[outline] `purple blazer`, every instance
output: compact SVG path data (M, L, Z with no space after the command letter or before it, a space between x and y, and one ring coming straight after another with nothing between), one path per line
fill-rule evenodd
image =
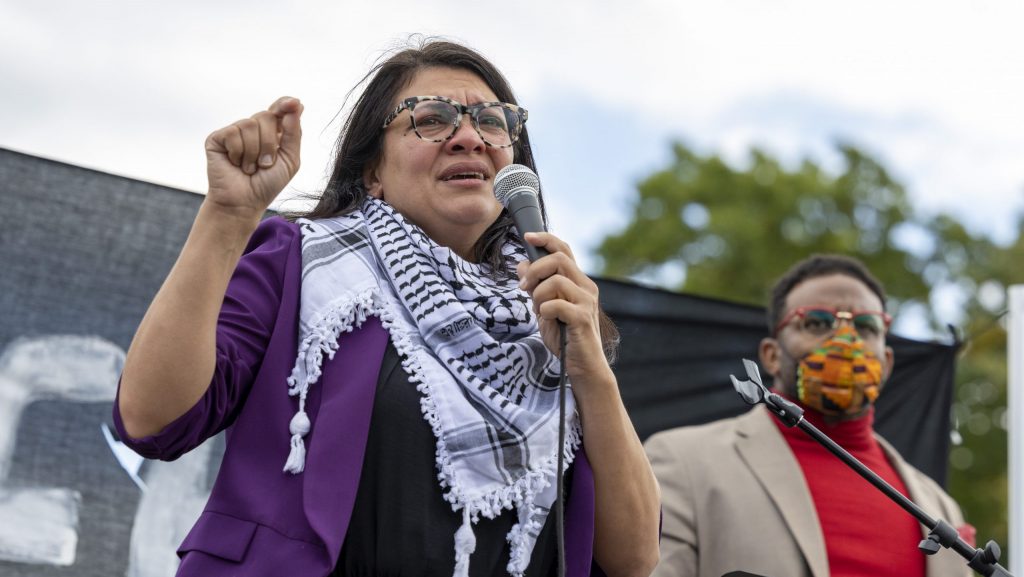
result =
M283 575L327 576L336 565L347 530L358 487L378 376L388 337L377 318L369 318L360 328L342 336L334 359L325 361L321 380L310 388L306 409L312 422L304 473L295 476L281 471L289 452L289 422L297 407L297 399L288 396L286 383L297 354L301 259L299 226L276 217L263 222L253 236L229 284L218 322L216 371L209 388L195 406L156 435L133 440L126 434L115 399L113 419L121 439L143 457L172 461L226 428L226 449L219 473L203 513L178 549L181 562L177 575L276 577ZM591 576L594 526L594 478L582 446L576 457L566 512L567 575L578 577Z

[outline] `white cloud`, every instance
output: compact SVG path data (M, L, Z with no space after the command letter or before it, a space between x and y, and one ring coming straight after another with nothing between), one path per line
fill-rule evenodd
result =
M303 168L292 185L305 192L318 190L338 126L332 122L346 95L385 48L415 31L465 40L493 59L512 81L525 105L539 112L554 99L585 99L596 113L607 112L618 124L634 122L643 130L609 130L609 134L647 141L576 142L551 136L539 162L558 184L569 188L573 174L602 169L601 191L590 198L589 217L558 226L577 242L592 245L619 216L623 199L634 180L666 156L655 154L672 136L739 160L753 143L765 145L788 159L808 155L829 161L832 138L843 137L870 148L905 183L916 201L959 214L980 228L1009 233L1013 211L1024 205L1024 106L1024 52L1017 28L1024 19L1024 4L989 1L945 2L686 1L638 0L631 2L532 0L487 8L455 1L327 2L274 3L262 1L96 2L0 0L0 73L5 85L0 116L0 145L193 191L205 188L202 142L210 131L266 106L282 93L301 97L306 104ZM559 125L556 120L533 113L530 125L537 134ZM554 216L573 211L554 202Z

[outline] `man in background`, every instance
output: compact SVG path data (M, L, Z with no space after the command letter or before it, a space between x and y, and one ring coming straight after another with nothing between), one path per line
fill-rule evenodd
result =
M912 517L802 431L784 426L761 405L741 416L695 427L683 427L653 435L645 445L661 487L664 519L660 561L654 577L718 577L731 571L745 571L769 577L843 577L847 576L964 577L972 574L961 557L946 549L927 557L916 548L928 532ZM885 344L891 318L885 312L885 290L860 261L836 255L817 255L796 264L775 283L768 309L770 337L763 339L758 350L762 367L774 380L774 391L805 408L804 417L927 512L959 527L964 523L959 507L935 482L903 460L894 448L873 432L874 403L893 367L893 350Z

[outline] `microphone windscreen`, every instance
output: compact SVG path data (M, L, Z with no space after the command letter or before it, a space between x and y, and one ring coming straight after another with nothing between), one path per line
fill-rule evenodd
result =
M519 164L510 164L500 170L495 177L494 186L494 194L503 207L507 207L509 200L514 193L529 192L535 196L539 194L540 185L539 178L530 168Z

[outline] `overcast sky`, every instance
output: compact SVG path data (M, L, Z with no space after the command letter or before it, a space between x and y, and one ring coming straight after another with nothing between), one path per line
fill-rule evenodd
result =
M581 1L461 2L423 0L272 2L250 0L108 1L0 0L0 146L198 192L205 188L203 142L208 132L267 106L280 95L295 95L305 101L303 166L291 187L308 192L319 191L346 93L385 50L416 32L459 39L489 56L512 82L521 103L530 110L529 124L555 232L570 241L588 270L597 265L590 253L602 237L625 223L636 181L668 162L670 141L680 140L704 153L718 152L742 166L752 145L762 146L792 164L807 156L835 168L834 141L852 142L879 158L905 184L918 207L954 213L1000 240L1008 239L1016 213L1024 209L1024 2L952 2L690 1L585 2Z

